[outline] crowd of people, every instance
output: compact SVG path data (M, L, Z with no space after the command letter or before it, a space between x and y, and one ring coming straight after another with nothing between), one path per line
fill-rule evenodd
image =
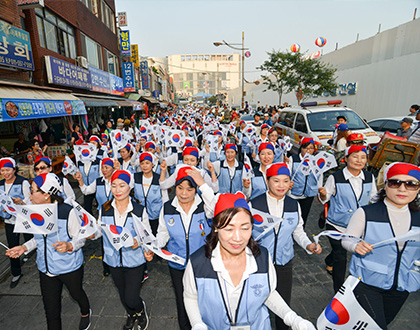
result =
M89 329L93 308L83 288L83 248L86 239L101 240L104 276L111 276L127 314L124 329L147 329L149 324L146 302L141 297L142 282L148 277L148 262L157 257L139 236L136 227L139 222L154 237L153 244L184 260L183 264L168 260L169 271L175 292L179 329L272 329L268 309L275 313L275 329L315 329L313 324L297 315L291 308L294 241L309 255L322 253L322 247L309 238L305 230L313 201L328 205L325 229L347 234L341 241L330 237L331 251L325 259L326 269L332 275L334 291L338 291L345 281L347 262L347 251L351 252L350 274L362 278L355 290L357 301L383 330L395 317L410 293L420 289L420 273L412 270L416 262L420 263L420 242L415 240L389 243L380 248L373 247L376 242L402 235L413 229L420 229L419 197L420 181L420 168L413 164L393 163L386 170L384 176L385 187L378 191L374 175L366 170L368 152L361 136L349 133L345 118L338 118L332 149L343 152L343 166L325 179L322 174L303 174L300 165L306 156L317 153L317 144L312 138L302 138L298 154L292 155L279 145L279 135L273 125L277 111L265 114L255 113L253 123L248 124L236 116L229 124L221 125L218 117L207 109L186 107L181 109L159 113L157 117L137 122L119 120L115 129L109 120L100 134L90 136L87 142L75 124L71 145L92 144L97 150L95 160L76 159L77 172L72 175L84 197L83 208L101 223L121 227L133 237L133 246L117 248L101 228L88 238L79 238L80 220L76 216L71 201L75 199L75 194L67 178L52 173L51 160L45 156L37 144L31 145L35 176L31 183L18 175L15 160L6 156L0 160L0 190L12 198L16 205L57 203L58 232L46 235L24 235L24 244L20 244L20 234L14 232L16 217L1 209L0 214L5 220L12 276L11 288L17 287L22 274L19 257L36 249L41 291L49 330L61 329L61 292L64 284L80 308L80 329ZM280 219L268 232L255 225L255 211ZM114 136L123 131L128 142L122 146ZM175 146L168 142L168 135L178 134Z

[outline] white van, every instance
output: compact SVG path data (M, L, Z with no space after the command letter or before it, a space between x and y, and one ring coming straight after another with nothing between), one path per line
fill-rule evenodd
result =
M295 107L284 108L281 113L278 121L274 126L278 131L280 136L289 136L296 152L299 148L299 144L302 138L306 137L310 137L323 145L328 146L327 140L332 139L334 130L337 123L337 116L345 116L347 119L347 125L352 133L362 133L366 144L377 143L380 139L378 135L356 112L349 108L340 106L319 105L317 106ZM312 105L317 102L311 102Z

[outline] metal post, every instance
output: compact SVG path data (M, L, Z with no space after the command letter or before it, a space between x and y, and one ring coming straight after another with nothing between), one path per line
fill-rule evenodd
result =
M219 107L219 63L217 63L217 67L216 84L216 90L217 104L216 104L218 109Z
M242 30L242 70L241 85L242 89L241 102L241 109L244 109L244 49L244 33Z

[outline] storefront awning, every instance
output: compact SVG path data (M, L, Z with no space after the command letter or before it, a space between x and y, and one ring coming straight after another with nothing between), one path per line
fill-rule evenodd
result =
M86 107L118 107L118 104L116 100L109 99L93 98L81 96L78 96L84 103Z
M142 96L141 95L141 99L142 99L151 103L155 104L159 104L159 101L152 97Z
M0 121L8 121L54 117L58 117L72 115L82 115L86 114L86 109L84 103L77 97L70 93L44 89L18 87L3 85L0 88Z
M128 95L128 99L135 100L133 101L138 101L141 97L142 96L136 93L129 93Z

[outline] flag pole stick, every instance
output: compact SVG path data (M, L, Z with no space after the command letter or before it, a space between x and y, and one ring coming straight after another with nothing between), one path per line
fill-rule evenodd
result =
M8 247L4 244L1 242L0 243L5 249L9 250L9 247Z

